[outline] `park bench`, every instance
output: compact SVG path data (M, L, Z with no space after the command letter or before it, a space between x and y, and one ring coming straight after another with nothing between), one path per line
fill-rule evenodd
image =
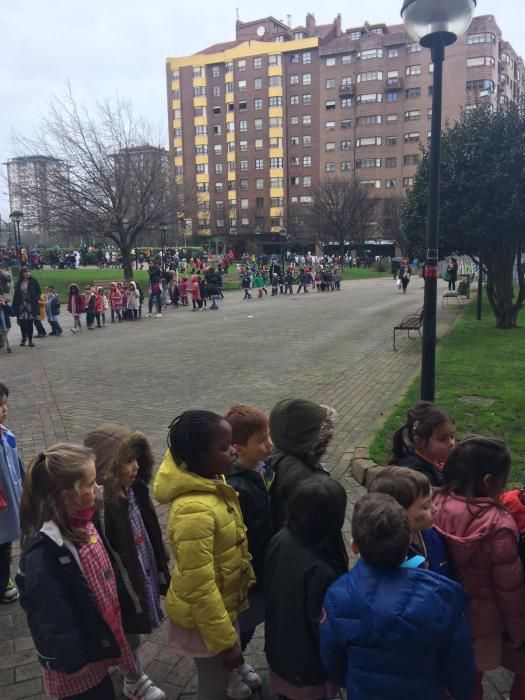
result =
M396 331L406 331L409 339L410 337L410 332L416 329L421 337L421 329L423 325L423 307L415 313L405 316L402 320L393 330L393 348L396 352Z
M442 308L448 304L449 299L456 299L458 304L463 305L467 299L470 299L470 290L471 276L467 275L459 281L458 285L457 290L453 291L449 291L444 294L442 298Z

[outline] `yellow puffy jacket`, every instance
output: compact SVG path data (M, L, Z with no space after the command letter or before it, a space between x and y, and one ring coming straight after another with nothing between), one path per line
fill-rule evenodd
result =
M172 503L168 519L167 534L176 561L166 599L166 611L171 619L183 628L199 630L210 653L218 653L234 645L237 640L237 633L234 624L242 610L248 607L248 590L255 580L250 561L245 528L236 492L223 481L213 481L189 472L178 466L168 449L154 482L154 497L161 503Z

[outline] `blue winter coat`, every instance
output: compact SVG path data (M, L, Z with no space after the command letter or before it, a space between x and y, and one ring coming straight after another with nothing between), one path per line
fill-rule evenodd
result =
M338 579L327 591L320 631L322 659L329 676L342 687L346 686L348 698L357 700L443 700L445 687L455 700L471 700L475 669L470 632L464 614L468 598L460 585L435 573L421 569L400 567L394 570L375 569L360 560L351 571Z
M22 489L23 469L18 455L15 436L12 432L0 425L0 487L3 491L8 504L6 508L0 509L0 545L18 540L20 536L19 511Z

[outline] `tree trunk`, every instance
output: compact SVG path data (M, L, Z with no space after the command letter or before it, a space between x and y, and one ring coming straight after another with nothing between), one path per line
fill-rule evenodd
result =
M133 280L133 259L131 255L131 248L121 248L122 262L124 272L124 276L127 281Z
M515 260L515 256L507 253L501 254L497 250L492 252L487 263L487 283L486 288L487 296L496 319L496 327L500 329L511 329L517 327L517 318L523 303L520 296L515 300L513 273Z

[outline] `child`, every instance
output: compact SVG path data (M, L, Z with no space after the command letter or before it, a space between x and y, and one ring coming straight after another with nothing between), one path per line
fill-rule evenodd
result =
M418 555L423 557L422 566L442 575L452 578L448 560L448 554L442 537L433 527L433 515L432 490L430 482L425 475L417 471L403 467L392 466L384 469L375 477L370 485L369 493L384 493L390 495L406 510L410 528L411 540L409 551L409 557Z
M138 316L139 298L140 296L135 284L132 280L128 285L127 308L127 316L129 320L137 320Z
M8 338L8 334L11 327L11 322L10 318L11 314L11 308L7 301L6 297L0 294L0 347L5 347L7 353L12 353Z
M115 696L108 669L119 664L129 673L136 673L135 660L124 635L117 592L122 584L114 572L103 538L92 523L98 489L93 452L83 447L66 444L57 444L34 458L30 464L25 478L20 512L24 549L16 579L20 592L20 598L42 667L46 695L63 698L88 697L98 700L114 700Z
M330 476L320 462L332 437L337 414L333 408L302 399L286 399L275 405L270 414L270 430L274 446L269 464L275 473L275 478L272 490L272 513L275 531L285 522L287 503L293 490L300 481L311 476L316 472L324 476Z
M102 327L101 322L104 306L103 297L103 289L100 287L96 289L95 302L95 319L97 323L97 327L100 328Z
M515 664L512 657L517 653L508 647L519 648L525 641L525 593L523 569L519 556L517 527L510 513L505 509L500 500L510 471L511 457L505 442L495 439L473 435L462 440L449 455L443 470L443 486L435 500L435 527L445 537L457 575L470 597L467 613L474 641L477 672L476 690L473 700L480 700L483 696L481 681L484 672L504 665L523 674L523 653ZM515 675L509 700L521 700L525 695L525 675ZM504 635L510 643L504 644Z
M47 332L44 327L42 323L46 317L46 310L47 294L43 293L39 295L38 306L38 317L34 320L34 324L37 331L37 337L42 338L47 336Z
M202 301L201 299L199 283L199 278L197 274L192 275L191 282L192 310L195 311L201 308L201 304L198 303Z
M121 295L121 299L122 319L125 320L129 318L128 313L128 292L127 285L119 282L117 286L120 290Z
M264 571L264 583L266 618L265 625L265 651L271 671L272 690L281 697L293 700L315 700L335 696L337 689L330 685L320 657L319 640L319 626L323 599L327 589L336 579L348 570L348 558L341 532L344 521L347 501L346 493L340 482L317 475L301 481L290 498L286 526L273 538L268 551Z
M285 288L285 293L293 294L293 290L294 276L291 269L289 267L285 280L286 283Z
M252 299L251 292L250 294L251 278L248 272L243 277L241 281L241 287L244 291L244 295L243 300Z
M265 463L271 455L272 444L269 431L269 420L264 414L252 407L243 405L235 405L230 408L225 417L232 427L232 444L237 455L233 470L226 480L235 489L238 495L244 522L247 528L248 545L256 578L256 583L249 593L250 608L241 614L239 620L242 652L246 648L254 634L256 626L264 621L264 604L262 591L264 562L268 546L273 533L270 500L270 489L273 479L273 472Z
M267 293L265 289L265 283L263 275L261 270L258 270L254 280L254 286L258 291L258 297L259 299L263 297L263 291Z
M110 286L109 298L109 302L111 313L111 323L115 323L115 315L116 315L119 323L121 320L122 296L121 290L115 282L112 282Z
M81 315L84 311L84 302L83 297L80 292L79 286L74 283L69 286L68 310L73 316L74 326L71 330L71 332L75 333L81 329Z
M87 285L84 289L84 306L86 313L86 323L88 330L94 330L95 310L95 297L94 288Z
M179 283L179 295L182 306L188 306L188 289L189 285L187 276L183 276Z
M97 290L97 294L101 300L101 304L100 317L102 321L102 327L106 327L106 313L109 308L109 301L105 291L101 286Z
M50 335L61 335L63 332L59 322L60 308L60 300L58 295L55 291L53 287L48 287L47 291L46 312L48 321L52 329Z
M361 556L354 568L330 587L325 597L320 630L321 656L328 674L338 685L346 688L348 699L361 700L374 697L390 700L443 700L446 689L455 700L471 700L474 677L474 667L471 640L464 613L468 598L460 585L437 574L417 568L417 558L406 561L410 543L410 529L406 511L390 495L375 493L363 496L355 506L352 521L352 552Z
M525 476L524 474L521 487L504 493L501 500L504 505L512 515L516 523L520 538L519 543L520 556L525 567Z
M215 700L227 692L228 697L240 699L252 697L248 684L250 673L245 672L236 623L241 611L248 607L248 590L254 581L246 538L246 533L237 496L233 488L225 483L224 475L229 474L233 466L235 453L231 445L232 432L230 424L223 417L208 411L186 411L170 424L168 440L169 446L154 482L154 497L161 503L171 504L167 532L174 556L175 565L166 599L166 610L170 620L169 640L175 653L195 659L199 685L198 696L200 700Z
M419 471L428 477L433 487L441 486L443 480L442 475L443 466L455 443L454 438L455 425L452 417L441 409L430 402L419 402L407 415L407 422L397 430L393 437L393 449L390 464L407 467Z
M2 449L0 451L0 603L8 603L15 602L19 597L18 591L10 576L10 570L12 543L20 538L19 511L22 489L23 468L17 450L15 435L3 425L8 415L8 404L9 390L4 384L0 383L0 440Z
M278 276L279 292L280 294L284 294L285 290L285 288L284 290L285 284L284 277L282 273L279 273Z
M141 634L148 634L162 622L164 616L160 606L160 594L166 594L169 581L169 573L163 541L155 510L150 497L148 485L151 479L154 461L152 450L145 436L139 432L133 432L123 426L107 423L100 426L85 438L84 445L94 451L98 483L104 487L103 508L94 522L105 537L131 597L136 602L132 610L122 610L123 625L129 645L135 654L138 673L126 676L124 680L124 694L128 697L139 696L148 700L163 700L165 694L155 686L141 668L137 653Z
M279 291L279 288L278 277L277 273L273 273L272 277L272 281L271 285L272 289L272 296L277 296Z
M207 311L207 305L208 291L207 282L205 278L199 278L199 285L201 298L201 302L199 304L199 308L203 308Z

